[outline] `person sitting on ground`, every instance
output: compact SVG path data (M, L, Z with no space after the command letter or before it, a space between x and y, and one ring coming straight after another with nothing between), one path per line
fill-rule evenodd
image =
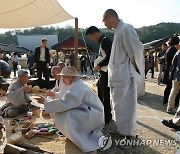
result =
M17 72L18 74L18 79L9 86L7 93L7 98L6 102L0 109L0 114L3 118L10 117L14 117L20 114L21 113L25 113L29 110L28 106L31 104L31 100L28 95L27 93L30 91L30 88L26 85L28 81L28 71L22 69Z
M62 64L58 66L53 66L51 72L52 77L55 79L56 79L56 83L54 88L52 90L48 90L46 93L47 96L49 96L49 98L57 99L61 99L62 97L69 88L69 86L66 86L63 82L61 76L57 74L60 74L62 69L64 69L62 68L66 66L65 65L64 63L60 63Z
M42 97L36 100L40 103L44 103L45 111L48 113L55 113L55 124L58 130L61 132L84 152L88 152L95 151L100 148L98 144L98 140L103 135L101 131L104 125L104 109L102 103L96 94L81 80L77 74L77 70L72 66L68 66L63 68L60 75L63 77L63 81L65 85L70 85L70 89L65 93L62 99L57 100L52 100L50 101Z

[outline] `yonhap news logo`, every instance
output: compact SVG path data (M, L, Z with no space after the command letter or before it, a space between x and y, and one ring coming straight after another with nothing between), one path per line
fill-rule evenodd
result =
M101 151L104 151L108 149L112 146L112 139L110 135L109 134L105 136L101 136L98 141L98 145L99 145Z

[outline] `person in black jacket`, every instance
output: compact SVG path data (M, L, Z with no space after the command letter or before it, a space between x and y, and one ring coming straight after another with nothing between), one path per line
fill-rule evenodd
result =
M87 74L86 61L87 59L84 53L83 53L81 57L80 57L81 71L82 75L85 70L85 74Z
M39 85L40 83L42 78L42 74L43 72L43 76L44 76L47 83L47 88L49 88L49 76L50 76L49 72L50 56L49 49L45 46L47 46L47 39L43 38L45 39L42 39L41 44L41 46L37 47L35 50L34 58L37 69L38 81Z
M177 50L177 46L179 43L179 38L176 36L174 36L170 38L169 41L169 47L166 52L165 55L165 62L164 77L164 82L166 85L166 87L164 91L163 105L166 105L168 102L169 97L172 87L172 81L173 80L169 79L169 71L172 64L172 60L173 60L175 53L176 55ZM177 103L175 104L179 103L179 100L174 101ZM167 110L167 113L169 113L172 111Z
M108 86L108 72L106 71L101 70L101 68L108 65L111 53L111 49L112 43L110 39L104 35L100 33L99 29L97 27L93 26L92 26L87 29L86 34L91 40L95 42L99 42L100 46L99 51L99 56L103 57L102 61L99 62L94 68L94 72L98 72L99 70L100 76L100 77L97 84L98 88L98 95L104 106L105 118L105 122L106 124L109 123L112 118L110 102L110 89Z

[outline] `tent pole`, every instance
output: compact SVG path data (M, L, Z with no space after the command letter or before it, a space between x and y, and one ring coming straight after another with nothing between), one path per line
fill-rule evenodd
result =
M75 46L74 44L75 48L75 52L74 63L75 68L78 69L78 18L75 18Z

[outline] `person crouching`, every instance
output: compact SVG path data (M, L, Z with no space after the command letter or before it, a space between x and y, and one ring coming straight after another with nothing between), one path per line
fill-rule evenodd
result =
M62 99L49 100L42 97L36 100L40 103L44 103L46 113L55 113L55 124L58 130L61 132L84 152L88 152L95 151L100 148L98 144L98 140L103 135L101 131L104 125L104 109L102 103L98 97L83 81L78 78L77 72L75 68L71 66L68 66L63 68L61 73L58 75L61 75L65 85L70 85L69 90L63 95Z

